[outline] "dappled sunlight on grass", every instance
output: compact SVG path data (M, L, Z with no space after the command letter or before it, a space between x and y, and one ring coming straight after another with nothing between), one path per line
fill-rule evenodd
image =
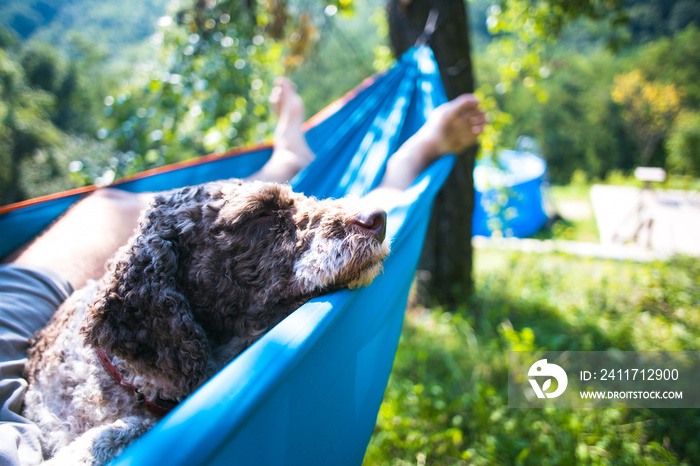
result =
M646 264L588 259L558 254L529 254L480 249L476 258L476 297L456 313L421 309L409 309L392 376L365 461L369 464L628 464L697 464L700 459L700 443L696 434L700 426L700 410L622 409L508 409L507 404L507 351L512 350L700 350L700 260L685 258Z

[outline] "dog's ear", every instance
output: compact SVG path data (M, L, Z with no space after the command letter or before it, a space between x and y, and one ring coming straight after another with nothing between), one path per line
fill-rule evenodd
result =
M89 307L83 331L87 344L105 349L109 353L125 359L145 373L166 378L179 389L189 392L198 386L204 374L210 351L209 344L204 331L194 318L187 298L178 290L177 279L179 257L187 228L182 223L184 206L181 197L172 198L161 196L156 198L142 220L138 234L112 265L99 289L97 298Z

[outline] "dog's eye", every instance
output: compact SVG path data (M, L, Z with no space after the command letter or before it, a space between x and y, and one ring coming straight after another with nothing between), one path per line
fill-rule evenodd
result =
M276 223L277 217L274 212L262 212L250 218L249 223L253 225L265 228L271 227Z
M274 212L265 211L257 214L255 216L252 220L255 221L271 221L275 220L277 216Z

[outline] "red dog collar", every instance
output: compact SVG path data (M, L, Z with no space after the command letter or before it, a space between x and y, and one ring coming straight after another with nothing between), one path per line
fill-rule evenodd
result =
M149 411L158 417L162 417L169 413L177 404L177 402L165 400L159 398L153 401L145 399L144 395L135 387L129 383L125 381L122 373L112 362L108 355L101 347L95 350L98 358L105 369L117 385L122 387L136 399L137 403L141 404Z

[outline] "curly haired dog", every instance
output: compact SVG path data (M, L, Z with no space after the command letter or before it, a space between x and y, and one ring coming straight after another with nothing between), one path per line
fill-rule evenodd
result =
M380 210L365 210L358 199L318 200L292 192L290 186L270 183L230 181L189 187L156 196L140 222L136 235L117 253L103 279L78 291L61 306L47 326L35 336L26 371L30 384L25 399L24 415L36 422L43 433L44 454L58 464L104 464L120 453L123 448L153 425L162 414L190 394L260 336L309 299L335 289L368 285L380 271L386 254L386 214Z

